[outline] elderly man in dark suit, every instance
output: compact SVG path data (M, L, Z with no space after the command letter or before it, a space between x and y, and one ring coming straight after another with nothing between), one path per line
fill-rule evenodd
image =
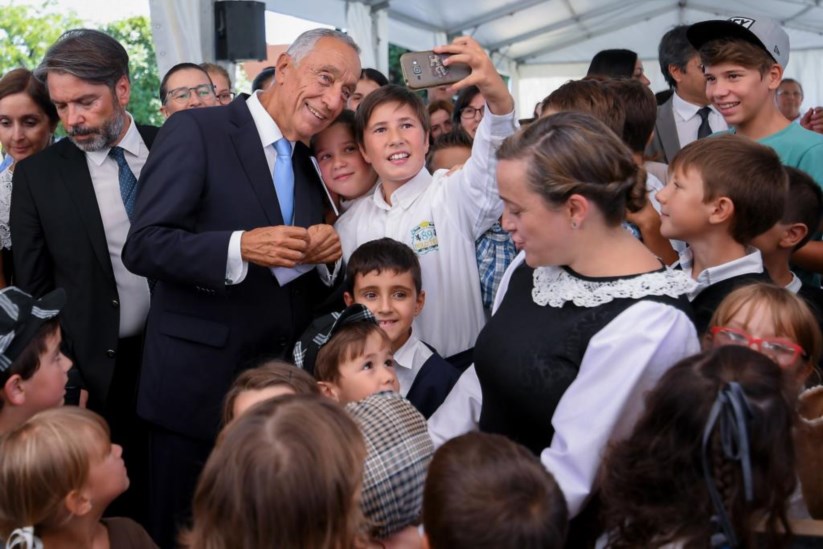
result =
M130 98L128 55L120 43L97 30L77 29L65 32L47 52L35 75L45 82L68 137L20 163L14 174L10 225L14 240L14 273L16 285L38 297L60 286L66 291L68 299L62 321L68 351L80 373L82 386L88 391L88 407L102 414L110 424L113 440L122 444L133 481L132 496L145 486L146 450L135 411L143 331L150 300L147 280L128 271L121 261L121 250L129 229L137 182L158 128L137 125L125 108ZM123 512L139 517L139 504L133 501Z
M349 37L337 31L318 29L302 34L278 60L274 84L250 96L241 96L225 107L184 110L166 120L141 178L135 219L123 252L124 263L134 272L157 281L149 314L137 412L150 423L153 505L158 521L184 518L197 475L209 452L219 425L220 405L236 373L251 359L262 354L288 357L294 342L311 320L314 307L325 297L333 278L329 272L341 255L339 239L331 226L323 224L327 197L306 145L311 136L327 127L341 112L360 75L359 49ZM162 546L169 543L173 523L151 526Z
M647 155L651 160L655 160L668 164L679 150L697 139L718 131L725 130L728 126L723 118L710 104L705 92L706 86L699 55L686 38L687 24L673 28L664 35L659 45L659 59L661 70L668 84L674 91L671 97L659 106L654 138L647 151Z

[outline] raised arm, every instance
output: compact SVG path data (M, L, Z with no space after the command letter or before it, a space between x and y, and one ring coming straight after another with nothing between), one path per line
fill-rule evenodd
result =
M497 188L495 172L497 163L495 153L504 139L515 132L518 126L514 111L514 101L505 83L487 54L475 40L461 35L448 45L435 48L435 52L452 54L443 64L466 63L471 67L471 74L451 87L454 92L475 84L486 102L486 112L477 129L470 158L462 168L451 175L443 190L445 199L450 209L460 213L461 225L471 227L472 237L476 239L486 231L502 215L502 205Z

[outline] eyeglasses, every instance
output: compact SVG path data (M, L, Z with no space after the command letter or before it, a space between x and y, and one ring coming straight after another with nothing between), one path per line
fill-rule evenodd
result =
M461 109L460 114L461 119L469 120L470 119L474 119L479 113L479 118L482 119L484 114L485 106L478 108L468 106Z
M171 90L166 94L167 101L169 98L178 103L188 101L194 91L200 99L205 99L210 97L214 97L214 86L210 84L202 84L195 87L184 87Z
M756 338L745 332L734 328L717 326L710 329L714 346L727 345L733 345L753 347L776 362L780 366L785 367L792 366L800 358L807 358L805 351L798 345L785 339L771 338Z
M231 91L224 91L217 95L217 98L220 103L225 105L230 102L236 97L236 93Z

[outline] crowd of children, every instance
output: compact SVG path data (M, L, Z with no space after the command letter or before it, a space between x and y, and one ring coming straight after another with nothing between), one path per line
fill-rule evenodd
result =
M685 146L666 166L644 156L655 128L656 104L635 53L610 49L625 60L626 80L594 76L566 83L541 102L539 118L518 129L512 96L487 55L474 40L462 37L438 49L470 65L473 73L454 87L458 101L424 103L418 95L364 69L349 108L311 139L314 161L329 194L327 219L338 231L346 261L336 309L315 319L293 348L293 364L267 358L238 374L224 401L223 428L196 486L190 521L179 525L182 547L216 549L277 547L447 549L622 547L778 547L790 540L793 518L823 519L823 382L823 291L812 273L823 273L823 243L818 241L823 213L823 137L784 119L773 102L789 55L788 39L778 25L761 19L746 27L732 21L701 22L690 27L687 36L702 58L708 97L731 128ZM62 352L59 314L67 299L60 289L37 299L13 287L0 291L0 534L9 548L83 547L143 549L157 546L137 522L107 516L106 508L130 486L121 452L102 417L79 407L62 406L70 361Z

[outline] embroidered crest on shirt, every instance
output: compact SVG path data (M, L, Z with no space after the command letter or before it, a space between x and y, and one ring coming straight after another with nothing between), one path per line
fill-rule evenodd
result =
M436 231L434 223L429 221L424 221L411 230L412 247L418 255L424 255L439 249Z

